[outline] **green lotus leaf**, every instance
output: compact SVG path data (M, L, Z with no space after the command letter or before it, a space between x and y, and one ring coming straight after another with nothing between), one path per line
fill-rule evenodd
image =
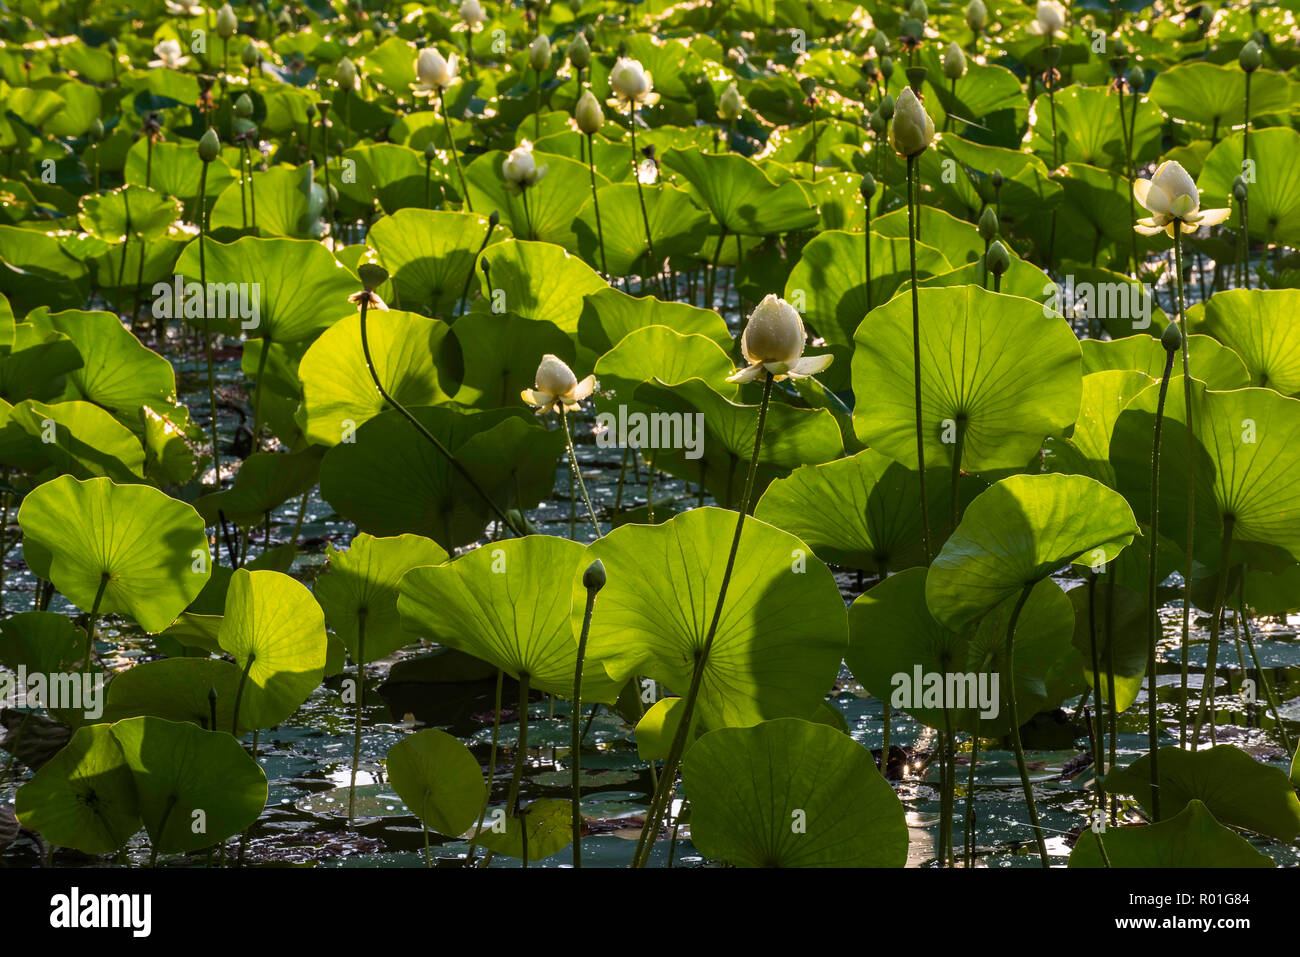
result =
M1246 840L1218 822L1201 801L1191 800L1179 813L1154 824L1132 827L1109 828L1100 836L1085 828L1069 858L1068 866L1072 868L1246 868L1275 866L1272 860L1258 851ZM1102 858L1099 842L1105 847L1106 859Z
M1026 225L1041 255L1050 250L1053 256L1093 265L1106 264L1105 252L1123 262L1135 247L1142 259L1154 249L1168 247L1165 237L1149 238L1134 234L1133 220L1146 212L1133 198L1129 180L1122 170L1079 162L1068 162L1056 171L1055 181L1063 188L1063 199L1058 208L1056 230L1052 230L1052 217L1031 217ZM1135 288L1126 281L1127 290Z
M450 316L473 274L477 252L488 237L488 220L486 216L468 213L414 209L403 209L377 220L367 233L367 242L390 273L395 288L393 305L408 309L425 309L442 316ZM499 242L504 235L493 230L491 242Z
M668 441L661 432L655 458L658 469L706 486L717 501L729 504L740 500L752 454L758 407L729 400L709 383L699 379L669 385L658 381L640 385L633 394L636 401L666 414L679 416L680 440L672 419L664 420L669 424ZM842 455L843 447L839 428L833 414L826 409L803 409L775 402L769 406L753 494L758 495L773 478L783 476L801 465L831 461ZM703 437L695 431L693 443L687 441L686 425L695 429L700 421L690 416L703 415Z
M66 746L38 770L32 778L17 790L15 814L23 826L38 833L52 845L73 848L87 854L110 854L120 849L141 827L141 814L134 781L122 749L106 723L80 728Z
M94 606L97 593L104 588L98 612L125 614L135 619L146 631L157 633L168 627L198 594L210 575L211 560L203 520L193 508L145 485L117 485L105 477L81 481L63 475L34 489L24 500L18 516L25 540L46 553L40 568L28 554L29 564L40 577L51 581L68 600L86 612Z
M302 384L303 402L300 414L306 440L329 447L347 439L360 426L384 410L387 404L375 386L362 349L360 315L346 317L329 328L313 343L299 363L298 374ZM456 386L444 368L446 364L441 355L442 341L450 328L445 323L412 313L393 310L385 312L373 311L368 314L366 336L371 360L386 392L405 407L430 406L445 401Z
M971 219L977 219L985 205L996 204L1001 214L1011 218L1031 217L1057 205L1062 195L1062 187L1051 178L1043 160L1032 154L971 141L952 134L946 134L935 144L939 149L922 154L922 173L935 190L946 190L965 207ZM950 186L943 175L942 159L948 156L979 176L960 176ZM1003 184L1000 190L993 189L990 173L995 168L1003 174ZM935 169L931 173L930 164L936 161Z
M52 612L27 611L19 613L0 622L0 662L15 672L21 666L25 666L28 672L48 675L75 672L84 660L84 633L66 616Z
M1270 389L1248 388L1225 392L1210 391L1193 381L1192 470L1195 480L1196 529L1194 534L1197 557L1209 567L1217 567L1223 518L1232 516L1234 541L1276 546L1300 558L1300 528L1293 519L1300 506L1300 490L1291 478L1300 467L1300 400L1283 397ZM1116 422L1110 457L1121 489L1141 519L1150 518L1150 462L1153 424L1159 391L1158 382L1134 397ZM1179 542L1185 537L1188 442L1182 376L1176 376L1169 384L1162 430L1161 461L1175 465L1161 470L1159 531Z
M479 258L480 269L485 261L490 267L490 279L484 275L482 292L496 311L510 311L531 319L548 320L570 336L576 334L584 296L608 288L604 281L581 260L558 246L548 243L508 240L486 250Z
M36 230L0 225L0 288L20 314L42 305L58 308L81 308L85 303L89 290L88 270L84 263L67 252L58 238Z
M1159 779L1161 815L1168 818L1179 812L1191 801L1199 801L1223 824L1271 836L1290 844L1300 833L1300 803L1285 771L1262 763L1238 748L1227 744L1193 752L1167 745L1159 750ZM1133 795L1147 812L1151 813L1151 791L1150 754L1144 754L1127 766L1108 774L1106 785L1109 793Z
M140 137L128 151L123 173L126 182L135 186L150 187L180 200L189 208L196 202L204 163L191 143L155 142L152 146L152 161L147 137ZM210 209L215 200L235 178L235 172L227 165L222 157L218 157L208 166L205 187L206 203Z
M104 476L123 483L138 481L143 475L145 451L136 437L102 408L88 402L62 402L46 405L31 399L16 405L8 412L10 427L22 430L30 438L24 451L33 458L49 463L55 472L85 478Z
M660 699L647 709L635 726L635 736L639 758L646 761L666 760L674 738L680 725L684 700L680 697L673 696ZM687 749L698 736L698 727L692 731L687 743Z
M478 761L465 745L451 735L437 729L425 729L401 740L388 751L387 766L390 783L402 800L431 831L454 837L463 834L473 826L487 797L487 790Z
M494 151L481 155L466 167L464 172L470 199L476 210L498 210L504 223L519 239L571 245L571 228L584 205L590 201L590 172L586 164L561 156L534 153L537 167L547 166L547 173L539 182L524 193L514 193L507 185L502 170L506 152ZM608 184L597 172L597 189ZM586 257L590 263L600 260Z
M264 521L266 514L289 500L300 496L315 485L321 466L320 448L310 447L300 453L254 453L244 460L230 488L205 495L194 504L208 525L219 525L221 516L241 527L255 526Z
M266 805L268 790L266 775L238 741L225 732L205 730L189 722L174 722L155 717L136 717L111 725L112 736L119 744L133 778L141 816L155 851L182 853L210 847L242 831L255 822Z
M910 277L909 245L906 239L870 234L871 282L867 283L865 234L834 231L820 233L805 246L785 285L784 299L802 307L801 313L806 323L832 345L851 346L854 333L870 310L884 305ZM951 271L952 265L939 250L920 242L917 246L917 277L924 278Z
M1110 461L1110 448L1115 422L1132 398L1150 386L1151 378L1143 372L1113 369L1084 374L1079 414L1068 438L1049 437L1045 445L1048 452L1046 463L1050 471L1089 476L1110 487L1115 487L1115 473ZM1126 362L1127 358L1117 349L1088 350L1085 339L1084 364L1112 361ZM1151 338L1138 336L1133 339Z
M1080 344L1083 352L1083 370L1085 376L1107 370L1137 370L1156 380L1162 377L1167 354L1159 340L1149 335L1136 335L1120 339L1102 340L1083 339ZM1191 335L1189 339L1189 361L1194 378L1204 382L1210 389L1231 390L1254 384L1238 352L1219 344L1208 335ZM1176 355L1175 366L1181 369L1180 360Z
M942 730L949 721L953 728L990 736L1011 730L1002 706L1006 689L1005 634L1014 599L1004 600L978 622L954 631L937 621L926 606L926 570L910 568L886 578L859 597L849 608L850 643L844 659L858 681L873 694L928 726ZM1046 579L1034 587L1024 605L1016 628L1015 687L1021 715L1058 707L1066 695L1052 692L1050 676L1064 662L1075 664L1070 642L1075 619L1068 599L1056 584ZM927 687L927 676L961 676L954 690L965 698L952 700L945 719L941 686Z
M825 561L875 574L895 571L923 561L921 551L922 529L919 488L915 473L878 452L868 449L849 457L822 464L797 467L788 477L773 480L755 507L754 516L800 537ZM926 487L932 516L945 514L948 486L937 471Z
M877 769L871 753L848 736L826 726L794 718L782 718L746 728L723 728L702 736L686 754L683 764L684 791L691 803L691 839L703 855L746 867L902 867L907 859L908 833L903 804Z
M580 578L591 561L586 548L578 543L554 537L531 535L475 549L446 564L412 568L400 582L397 606L406 629L490 663L519 680L526 674L531 688L571 698L577 657L577 631L585 600ZM600 657L590 644L584 664L583 701L613 702L623 686L602 675ZM606 603L603 591L597 604L596 619L604 617Z
M83 197L80 203L79 223L84 230L93 236L115 244L138 238L151 239L165 235L172 224L179 219L181 211L179 203L157 191L140 186L126 185L115 190Z
M1251 130L1249 156L1255 181L1248 184L1248 228L1251 239L1295 247L1300 244L1300 132L1281 127ZM1230 208L1232 212L1226 225L1234 230L1240 228L1240 207L1232 198L1233 185L1237 177L1242 175L1243 135L1237 132L1222 139L1209 155L1199 180L1202 208Z
M730 234L761 236L811 227L818 222L818 213L809 196L798 183L790 181L777 186L752 160L734 153L712 154L694 150L672 149L663 154L663 165L681 174L689 184L688 190L699 205L709 210L717 223Z
M237 715L241 725L254 728L270 728L291 716L320 684L326 661L326 637L323 611L306 588L288 575L266 570L250 571L241 567L232 575L219 634L220 647L232 656L241 672L247 672Z
M206 278L209 283L223 284L224 297L217 299L217 304L225 303L224 315L208 316L212 329L232 334L243 325L249 334L283 345L308 340L356 309L347 298L357 290L356 280L321 244L304 240L246 237L229 244L205 242ZM196 281L200 278L198 240L187 246L177 263L177 270L187 280ZM245 284L246 296L240 299L250 306L256 289L257 316L242 321L232 302L239 289L231 284ZM186 315L192 325L202 326L201 318L197 322Z
M618 183L598 188L599 225L594 205L588 201L572 224L572 246L580 251L585 261L608 269L609 275L622 276L647 271L646 219L656 259L690 255L698 249L707 231L709 215L694 205L686 191L667 185L642 188L641 195L634 183ZM642 215L641 200L645 203L645 219ZM604 240L602 257L600 239L601 234Z
M413 534L380 539L361 532L344 551L328 545L328 566L315 582L314 593L335 633L342 641L353 660L367 663L386 658L411 641L413 636L403 629L397 606L399 581L414 567L440 564L448 559L447 552L428 539ZM362 653L358 643L362 626L364 630L365 647Z
M544 355L552 354L571 364L575 362L573 340L549 321L525 318L509 312L500 314L476 313L457 323L452 332L453 346L459 348L463 373L454 397L458 405L489 409L520 407L521 391L534 388L538 365Z
M1044 437L1070 427L1078 413L1081 387L1079 346L1068 324L1027 299L993 293L972 286L919 290L922 407L926 465L952 464L958 429L962 432L961 467L972 471L1022 467L1040 447ZM910 297L900 296L870 314L858 328L852 368L855 394L860 397L854 417L855 432L863 443L906 465L916 465L912 313Z
M327 452L321 466L321 495L361 530L375 535L389 536L412 532L432 539L448 549L476 540L494 515L482 499L449 464L446 458L416 432L410 423L393 410L377 416L358 430L355 443L341 443ZM438 407L413 410L412 414L456 456L480 485L504 509L518 498L528 508L553 490L554 465L565 449L563 432L547 430L533 423L524 411L498 410L470 414Z
M376 202L384 213L391 214L405 208L426 209L426 169L428 174L429 198L436 202L442 195L446 178L446 167L440 163L427 166L423 153L404 145L393 143L376 143L354 147L344 152L341 163L331 163L330 183L345 197L358 204L361 209L369 211ZM343 175L348 169L343 165L350 161L355 164L350 176Z
M846 642L844 605L830 571L795 536L748 517L700 690L697 715L704 728L748 725L773 717L811 717L834 680ZM736 513L714 508L696 508L659 525L624 525L589 547L605 564L608 576L593 619L588 650L620 685L633 675L645 675L682 694L689 687L696 654L703 649L718 598Z
M69 337L43 322L21 322L14 326L12 343L7 354L0 355L0 395L10 402L18 402L29 398L47 401L61 397L66 391L66 375L82 367L84 360L79 350Z
M1148 647L1146 637L1146 600L1136 592L1116 585L1113 596L1109 594L1108 585L1098 582L1090 602L1088 586L1074 588L1068 594L1075 611L1075 631L1073 642L1085 680L1089 687L1094 687L1094 677L1101 679L1096 692L1101 701L1110 702L1111 673L1107 669L1109 660L1114 666L1113 680L1118 713L1132 706L1142 688L1147 666ZM1098 672L1095 677L1092 669L1092 646L1094 637L1089 628L1094 629L1098 658ZM1105 625L1108 609L1114 617L1110 629Z
M397 36L390 36L372 49L357 63L359 73L364 72L370 80L398 95L409 95L411 85L416 79L413 66L417 55L417 47L409 41Z
M1148 95L1165 113L1177 120L1210 128L1212 139L1217 139L1217 133L1242 125L1245 121L1246 73L1236 66L1201 61L1179 64L1158 73ZM1262 70L1251 77L1250 96L1251 118L1288 111L1291 106L1292 94L1283 74Z
M941 251L954 267L981 261L984 251L984 244L975 224L958 218L936 207L922 204L916 217L918 241ZM908 239L908 220L906 208L894 210L873 220L872 231L886 237Z
M1140 530L1125 499L1093 478L1074 475L1042 474L1012 476L996 483L970 503L956 529L930 567L926 585L927 605L938 622L959 629L1025 588L1041 580L1083 555L1093 562L1113 560Z
M104 720L111 722L143 716L152 716L176 722L188 721L206 730L229 732L234 718L234 707L241 675L240 669L231 662L218 658L178 657L142 662L114 676L107 689ZM238 732L242 734L251 729L241 723Z
M146 457L145 462L146 475L153 481L160 484L170 483L183 484L193 476L197 467L196 453L187 440L186 427L188 412L181 406L174 407L168 406L161 413L146 405L141 405L139 409L142 437Z
M585 297L578 325L578 335L582 346L600 356L614 347L633 331L652 325L667 326L682 335L699 335L708 338L725 350L732 349L733 340L725 322L716 312L677 302L664 302L652 296L633 297L617 289L607 288Z
M1054 110L1046 93L1036 98L1030 112L1030 149L1049 164L1082 163L1105 168L1123 169L1125 162L1125 138L1117 99L1104 86L1092 87L1075 84L1056 90ZM1138 104L1134 121L1132 114L1125 119L1132 124L1132 158L1138 166L1156 158L1160 150L1163 119L1159 110L1150 99L1142 98ZM1052 133L1056 129L1058 154L1053 154ZM1132 110L1132 98L1125 98L1126 112Z
M1036 301L1046 298L1051 280L1041 268L1011 252L1010 257L1011 263L1007 272L1002 278L1000 292L1004 295L1012 295ZM995 283L984 267L982 256L979 261L967 263L954 269L919 280L918 286L922 288L969 286L992 289ZM910 278L901 284L895 295L906 292L910 295Z
M1289 397L1300 397L1300 326L1293 321L1300 312L1300 290L1255 290L1233 289L1214 294L1206 303L1205 321L1201 327L1207 336L1212 336L1241 358L1249 372L1248 384L1270 388ZM1218 390L1237 387L1217 384L1206 379L1207 385ZM1197 357L1196 336L1191 357Z
M243 184L237 179L226 186L216 200L211 213L209 227L217 238L229 238L246 233L262 237L282 237L304 240L318 239L322 232L320 218L325 209L324 197L312 195L323 188L314 184L312 164L298 167L274 166L263 172L254 171Z
M613 391L621 400L631 396L639 385L658 379L663 382L675 383L694 378L717 384L717 390L733 397L737 389L724 381L736 370L728 354L712 340L700 335L683 335L666 326L650 325L631 332L599 359L594 370L603 391Z
M498 855L515 858L523 858L524 840L523 827L527 828L527 856L530 861L539 861L558 853L570 844L572 836L572 807L570 801L548 798L532 802L521 809L522 823L519 817L506 817L503 830L499 832L488 826L474 838L478 844Z

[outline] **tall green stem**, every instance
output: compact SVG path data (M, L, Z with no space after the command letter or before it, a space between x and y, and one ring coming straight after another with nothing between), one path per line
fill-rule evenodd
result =
M100 582L92 605L87 624L86 637L82 672L89 674L94 655L94 639L101 603L109 578L108 572L102 572Z
M1096 605L1096 585L1097 575L1094 571L1089 576L1087 583L1088 593L1088 623L1093 681L1092 687L1096 698L1093 727L1094 777L1098 812L1104 817L1106 810L1104 748L1104 738L1101 701L1102 703L1100 669L1095 609ZM1109 706L1113 708L1113 701Z
M1226 586L1230 568L1230 558L1235 522L1235 517L1230 514L1223 517L1223 529L1221 541L1219 566L1211 625L1210 641L1202 686L1202 692L1191 741L1194 749L1199 746L1201 732L1207 713L1209 717L1211 742L1215 741L1215 721L1213 700L1216 692L1216 672L1222 613L1226 598Z
M723 574L719 595L703 647L696 652L691 684L683 702L681 717L659 780L634 857L633 867L645 867L675 786L676 774L690 730L704 671L719 624L736 558L751 497L760 456L763 434L774 379L772 372L766 372L762 400L760 405L753 452L740 509L727 562Z
M924 442L922 415L920 331L918 285L916 258L916 220L920 214L916 208L915 185L916 157L907 158L907 195L909 234L909 247L913 325L913 354L915 421L920 497L923 525L923 541L926 564L932 559L930 528L926 490Z
M495 778L496 760L498 745L503 692L504 672L498 668L495 689L494 716L488 770L487 786L477 826L468 848L465 863L466 867L473 865L478 835L482 832L488 806Z
M217 418L215 396L215 378L210 327L207 307L208 303L206 280L205 247L206 231L206 203L205 198L208 163L202 162L198 195L200 286L202 298L203 335L206 358L206 365L210 420L210 430L214 470L214 489L221 490L221 470L217 428Z
M567 417L567 411L561 406L561 419L566 441L572 477L580 491L597 538L601 537L602 533L578 464L574 445Z
M526 757L528 721L529 691L529 675L523 671L519 676L519 730L511 782L506 803L506 816L516 816L517 812L516 804L518 800L523 769ZM527 830L526 821L519 815L523 852L522 865L525 869L528 865L527 848Z
M1155 818L1159 820L1158 763L1158 692L1156 651L1159 629L1157 598L1157 559L1159 516L1159 476L1161 436L1165 404L1174 356L1174 349L1166 347L1166 361L1162 376L1153 431L1151 482L1151 531L1148 564L1146 617L1147 623L1147 683L1148 705L1148 742L1151 761L1151 782Z
M636 144L636 101L629 101L629 123L631 135L631 140L633 175L637 189L640 208L646 237L647 251L646 256L647 268L654 270L658 275L658 268L655 262L655 256L652 236L639 171Z
M1195 513L1195 493L1193 445L1190 437L1194 432L1194 420L1192 382L1189 366L1190 334L1187 325L1184 295L1182 251L1181 247L1182 221L1174 221L1175 276L1179 321L1182 343L1182 360L1185 412L1185 424L1189 439L1186 445L1186 515L1183 576L1183 599L1181 637L1180 692L1182 698L1180 725L1180 743L1186 747L1186 702L1189 647Z
M1040 826L1021 738L1015 687L1014 642L1015 628L1024 605L1032 590L1033 583L1025 585L1020 592L1008 623L1005 651L1005 673L1010 725L1010 733L1029 818L1029 824L1035 835L1043 868L1049 868L1050 864L1043 831Z
M1237 611L1245 639L1276 724L1281 733L1285 750L1289 755L1294 753L1290 736L1280 712L1280 705L1271 683L1260 664L1255 648L1251 632L1249 616L1244 598L1244 586L1246 570L1243 565L1237 595Z
M573 866L581 869L581 826L582 822L580 802L581 798L581 698L582 676L586 649L593 613L597 589L589 586L587 590L587 597L582 628L579 639L574 678L574 687L571 712L571 747L570 762L571 766Z
M609 275L603 236L603 230L597 194L597 189L595 173L594 150L593 135L587 134L587 150L592 196L597 228L598 240L602 270L608 281Z
M361 608L358 613L358 645L356 661L357 677L354 736L349 794L349 824L355 822L355 791L361 744L366 675L364 651L367 608Z

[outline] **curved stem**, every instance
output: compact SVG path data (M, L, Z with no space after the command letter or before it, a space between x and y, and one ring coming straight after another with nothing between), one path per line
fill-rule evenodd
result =
M581 826L582 822L580 802L581 796L581 744L582 732L580 728L581 708L581 689L583 665L597 590L589 587L587 597L582 628L579 639L574 679L574 687L571 714L571 752L570 757L572 793L572 826L573 866L581 869Z
M529 675L523 671L519 676L519 730L511 782L506 803L506 816L517 816L517 804L526 754L527 743L529 692ZM522 867L528 868L526 823L521 816L520 821L523 854Z
M918 461L918 471L923 528L923 543L926 565L932 560L930 528L926 490L924 447L922 413L920 339L919 308L916 257L916 220L920 214L916 208L915 185L915 157L907 157L907 183L912 312L913 316L913 358L916 442Z
M1020 735L1015 685L1014 652L1014 640L1015 628L1022 609L1033 587L1031 583L1025 585L1020 592L1008 623L1005 651L1006 661L1005 668L1008 709L1011 729L1010 733L1030 823L1036 839L1043 868L1049 868L1050 864L1043 831L1040 825Z
M773 385L773 375L768 371L765 375L763 398L760 405L753 452L744 492L718 598L703 648L697 651L689 690L683 702L681 718L662 771L634 857L633 867L644 867L647 862L675 784L677 770L690 730L704 670L718 628L738 550L755 480L760 455L765 422Z
M580 491L597 538L601 537L602 533L584 481L581 475L577 460L576 453L567 418L567 411L561 406L561 419L567 446L572 476L577 486Z

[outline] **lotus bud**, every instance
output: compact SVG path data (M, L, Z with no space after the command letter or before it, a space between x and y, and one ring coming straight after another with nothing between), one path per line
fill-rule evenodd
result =
M508 154L502 165L503 176L509 184L519 191L534 185L544 177L547 171L547 166L537 167L533 156L531 143L526 140Z
M218 158L220 151L220 142L215 129L209 127L200 139L198 145L198 155L203 162L210 163Z
M119 51L119 44L116 37L110 37L106 44L107 51L115 58Z
M830 365L832 358L829 354L805 357L806 333L800 314L789 303L770 293L758 305L748 317L741 339L741 351L748 365L730 376L726 381L743 383L755 380L766 373L780 379L787 377L798 379L814 375Z
M424 156L427 162L432 162L437 156L437 150L433 142L431 141L424 146Z
M92 122L88 135L91 141L97 143L103 141L105 134L105 129L101 119L97 118Z
M487 20L488 15L478 0L464 0L458 11L460 19L472 29L477 24Z
M380 264L373 262L363 262L358 267L358 275L367 291L372 292L389 279L389 272Z
M882 136L886 133L888 126L888 120L878 111L873 111L869 119L869 125L873 133L878 137Z
M457 57L454 52L446 60L436 48L428 47L419 52L415 66L416 75L419 82L416 90L417 94L437 90L446 90L457 82L459 66Z
M310 103L306 106L305 113L309 121L314 120L317 115L317 111L315 105Z
M719 116L728 123L734 122L742 113L744 105L736 83L732 82L724 91L719 100Z
M999 233L999 219L993 206L987 206L981 215L978 224L979 235L987 242L993 240Z
M1128 67L1129 59L1126 55L1118 54L1109 58L1109 65L1113 75L1117 80L1123 77Z
M868 172L863 175L860 186L860 191L865 203L869 201L874 196L877 187L875 180L871 173Z
M1004 177L1000 169L994 169L991 175L991 181L995 190L1000 190L1004 182Z
M1238 60L1241 69L1247 73L1252 73L1262 66L1262 55L1259 45L1253 40L1249 40L1241 49Z
M226 3L219 9L216 19L216 31L218 36L224 39L230 39L238 30L238 19L230 4Z
M567 56L570 62L575 68L580 70L585 69L590 65L591 57L590 47L584 33L578 32L567 48Z
M996 276L1001 276L1009 269L1011 262L1010 254L1001 240L994 239L991 243L986 254L985 262L988 270Z
M638 61L621 56L608 76L611 88L618 98L627 101L644 102L654 86L651 74L645 70L642 64Z
M241 52L241 63L247 69L251 69L257 65L260 60L260 55L254 43L250 41L245 46Z
M928 74L928 69L925 67L909 67L906 71L909 86L919 99L922 94L922 88Z
M896 104L892 95L886 92L877 108L880 115L884 120L888 121L892 119L895 113Z
M1133 90L1140 91L1145 85L1145 71L1139 66L1135 66L1129 73L1129 83Z
M805 96L811 97L816 93L817 87L817 83L815 78L810 76L805 76L799 79L799 85Z
M880 71L883 78L887 81L891 78L894 71L894 64L891 56L885 56L881 58L880 67Z
M911 0L907 10L910 17L923 23L928 19L928 9L924 0Z
M889 48L889 42L887 37L882 31L877 30L874 36L871 44L879 56L886 54Z
M552 54L550 40L544 33L534 39L529 49L529 64L532 69L539 73L549 68Z
M930 146L935 134L933 121L911 88L907 87L902 92L897 102L890 134L892 146L900 156L909 157L919 156Z
M1183 338L1181 329L1178 323L1170 322L1165 328L1161 336L1161 343L1167 353L1171 355L1177 352L1181 347L1183 343Z
M972 31L977 34L982 33L987 24L987 8L982 0L971 0L965 11L966 22Z
M607 577L605 567L600 559L596 559L585 571L583 577L583 587L590 592L598 592L606 585Z
M241 93L236 99L234 105L234 111L238 117L246 119L250 118L254 112L254 105L247 93Z
M960 46L954 40L945 51L942 63L943 71L946 78L953 80L961 78L966 71L967 67L965 55Z
M1248 189L1247 185L1242 177L1238 176L1235 180L1233 186L1233 195L1239 204L1246 204L1248 197Z
M1214 11L1209 4L1201 4L1196 10L1198 23L1203 28L1207 28L1212 22L1214 18Z
M489 216L489 232L497 227L500 221L500 215L499 211L494 209ZM487 264L485 260L484 265L485 274Z
M339 61L336 71L336 78L340 86L349 89L356 89L358 76L357 69L353 61L349 58L345 56Z
M604 122L603 111L599 102L590 89L586 89L577 102L574 113L574 117L580 131L587 136L591 136L600 131Z
M543 358L537 370L535 378L536 388L555 396L566 395L576 387L578 382L576 375L563 360L552 354L547 354Z

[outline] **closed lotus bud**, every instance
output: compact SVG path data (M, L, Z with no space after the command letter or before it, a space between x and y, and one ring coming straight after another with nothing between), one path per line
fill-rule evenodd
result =
M984 30L987 24L987 8L982 0L971 0L965 11L966 22L972 31L978 34Z
M869 201L874 195L876 191L876 183L874 177L868 172L863 175L860 187L860 191L865 201Z
M887 121L893 118L895 111L895 100L891 94L885 93L879 105L878 110L881 117Z
M873 111L869 119L869 125L873 133L877 136L882 136L886 133L888 126L888 120L878 111Z
M317 111L315 105L309 103L305 109L305 113L309 121L314 120L317 115Z
M1164 330L1161 336L1161 342L1167 353L1172 354L1177 352L1182 345L1183 338L1181 329L1179 324L1170 322Z
M1136 91L1140 91L1145 85L1145 71L1139 66L1135 66L1129 73L1129 85Z
M1125 55L1120 54L1111 57L1109 60L1109 65L1113 75L1118 79L1124 76L1129 64L1129 58Z
M978 223L978 229L981 237L987 242L995 238L999 232L999 223L997 214L993 206L987 206L981 216Z
M652 90L653 84L651 74L647 72L639 61L622 57L616 63L609 76L609 84L617 96L625 100L639 101Z
M358 267L358 274L367 291L373 291L384 283L389 277L388 271L380 264L373 262L363 262Z
M1244 180L1239 176L1234 182L1233 189L1233 195L1239 204L1243 204L1247 202L1248 196L1248 187Z
M990 272L997 276L1004 274L1010 266L1011 260L1009 252L1000 240L992 240L986 255L986 265Z
M490 230L499 225L500 219L500 214L498 210L494 210L489 216L489 226ZM486 260L484 263L486 273Z
M554 396L560 396L567 395L577 386L578 382L576 375L564 361L552 354L547 354L543 358L536 372L535 383L536 388Z
M551 46L549 38L544 34L535 38L529 49L529 65L534 71L541 72L549 68L551 59Z
M579 32L570 43L567 50L567 56L571 64L579 70L585 69L590 65L591 57L591 50L585 35Z
M520 146L510 152L502 163L502 171L507 183L518 189L523 189L534 185L544 177L547 171L547 166L537 167L533 156L531 143L523 141Z
M199 141L198 148L198 155L203 162L209 163L218 158L220 151L220 141L214 128L208 128Z
M872 41L872 46L879 55L884 55L889 50L889 42L887 36L881 31L877 29Z
M886 82L891 78L894 71L894 64L891 56L885 56L881 58L880 67L880 71Z
M336 74L336 78L340 86L347 89L354 89L357 84L358 75L356 66L352 60L345 56L340 61L337 67Z
M944 75L950 80L960 79L966 71L967 67L965 55L960 46L954 40L944 53L942 64Z
M119 47L118 40L114 37L110 37L106 44L109 53L114 56L118 55Z
M459 15L461 20L472 28L476 24L484 22L488 17L486 12L478 0L464 0L459 9Z
M245 68L250 69L257 65L260 60L260 55L255 45L250 41L245 46L241 52L241 63Z
M910 86L905 87L897 100L890 134L892 146L900 156L913 157L920 155L930 146L935 134L934 123Z
M912 0L907 9L907 11L910 17L923 23L928 19L928 9L924 0Z
M238 30L238 20L234 11L230 4L226 3L219 9L216 20L216 31L219 37L229 40Z
M991 181L995 190L999 190L1002 186L1004 181L1004 177L1000 169L994 169L991 175Z
M773 295L767 295L749 317L742 336L743 352L751 362L792 362L801 356L806 344L806 333L800 315L788 302Z
M424 155L427 162L432 162L437 156L437 150L433 142L429 141L424 148Z
M1248 73L1252 73L1262 65L1262 54L1259 46L1254 40L1250 40L1241 49L1238 60L1242 70Z
M437 49L430 47L421 50L416 58L415 71L420 84L416 92L439 90L445 90L457 82L458 70L457 54L453 53L445 60Z
M732 82L724 91L719 100L719 107L718 111L721 118L729 123L735 121L742 113L744 105L736 83Z
M604 114L599 102L590 89L585 89L574 110L574 117L580 131L584 134L590 136L598 132L602 128L604 121Z
M601 559L596 559L585 571L583 577L583 587L590 592L597 592L603 588L607 580L606 570Z
M88 133L89 138L94 142L98 143L104 139L105 133L105 129L101 119L96 118L92 123Z
M236 99L234 105L234 109L237 116L246 119L252 116L254 111L254 105L247 93L241 93Z

